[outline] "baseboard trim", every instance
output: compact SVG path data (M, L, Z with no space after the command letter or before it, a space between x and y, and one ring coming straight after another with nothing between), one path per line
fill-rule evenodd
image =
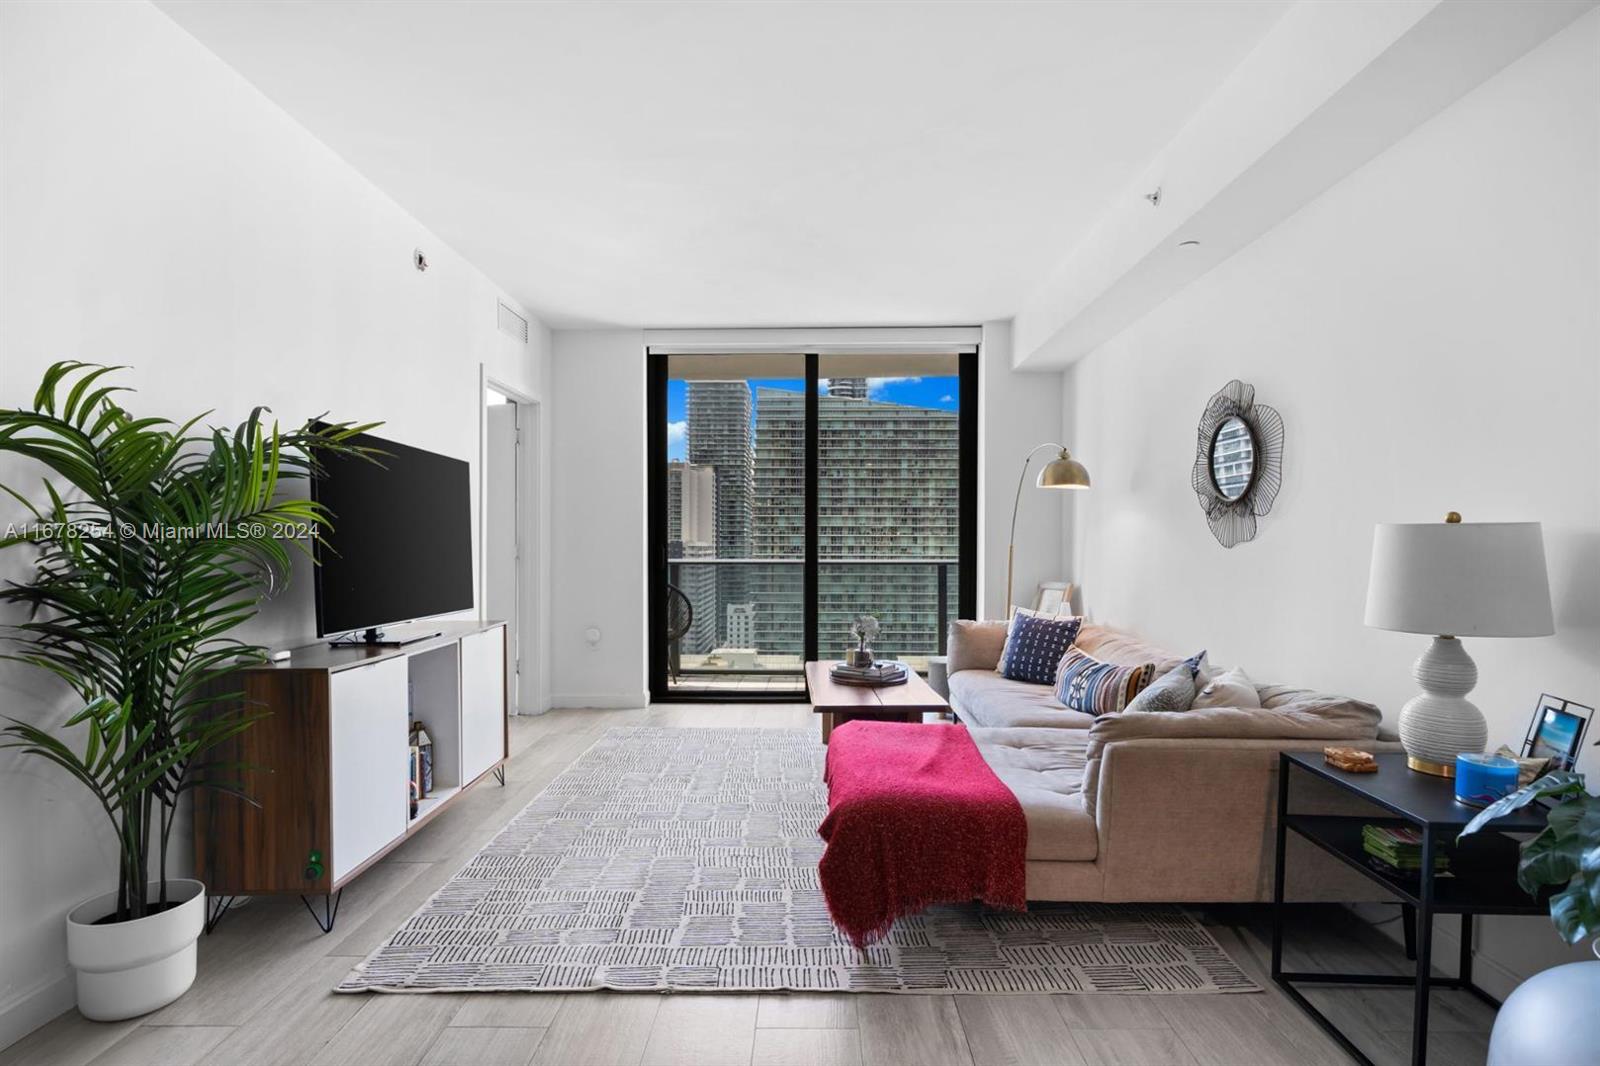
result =
M12 1004L0 1009L0 1050L6 1048L75 1006L75 982L72 974L68 973L30 992L25 992Z
M1473 977L1475 985L1502 1002L1528 976L1520 974L1475 946L1473 952ZM1435 916L1433 956L1436 968L1453 973L1460 949L1459 918L1452 916ZM1401 923L1393 921L1373 926L1383 935L1398 944L1402 944L1404 935ZM1369 920L1360 910L1361 904L1346 904L1349 908L1365 920ZM1476 944L1479 934L1475 931L1474 938Z
M606 693L558 694L550 696L550 708L555 709L642 709L650 703L648 693Z

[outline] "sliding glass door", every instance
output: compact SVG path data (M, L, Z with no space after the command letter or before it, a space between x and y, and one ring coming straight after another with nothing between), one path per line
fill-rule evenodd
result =
M853 616L873 613L883 626L877 649L925 671L928 657L943 652L946 623L975 605L975 579L960 563L975 556L976 356L951 354L769 354L747 355L651 355L648 359L650 567L650 682L654 699L804 699L803 661L840 657Z

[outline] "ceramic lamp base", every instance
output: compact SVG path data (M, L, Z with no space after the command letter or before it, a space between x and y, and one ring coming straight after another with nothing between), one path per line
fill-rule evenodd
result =
M1453 777L1455 757L1462 752L1481 753L1487 744L1487 724L1480 710L1464 697L1477 684L1476 666L1459 641L1452 637L1442 636L1433 639L1428 649L1414 664L1413 675L1423 692L1406 703L1399 716L1398 730L1411 769L1444 777Z

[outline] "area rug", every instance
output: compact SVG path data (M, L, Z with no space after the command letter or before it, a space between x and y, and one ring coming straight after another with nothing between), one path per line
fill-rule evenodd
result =
M977 905L939 907L898 923L888 939L860 952L833 928L820 890L816 866L823 846L815 831L827 808L821 769L826 750L810 730L612 728L525 809L337 988L342 992L626 990L687 992L784 990L925 993L1217 993L1259 990L1198 922L1178 908L1140 905L1033 905L1027 913L987 912Z

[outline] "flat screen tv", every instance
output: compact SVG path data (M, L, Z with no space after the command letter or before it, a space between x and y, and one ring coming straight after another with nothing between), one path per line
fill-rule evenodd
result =
M381 452L372 459L359 456L328 456L311 481L312 498L330 511L330 526L323 531L326 544L316 546L315 591L318 635L324 637L362 631L367 642L380 643L380 627L473 608L469 463L371 435L358 435L351 443Z

